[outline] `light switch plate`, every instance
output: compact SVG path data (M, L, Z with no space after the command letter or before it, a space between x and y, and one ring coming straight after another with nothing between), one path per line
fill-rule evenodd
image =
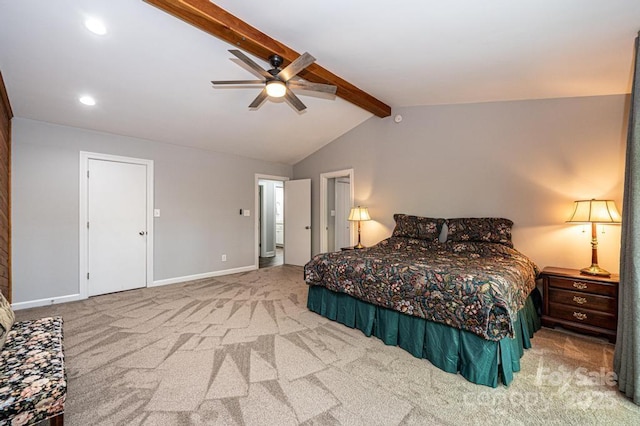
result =
M244 213L244 216L248 216L246 217L250 216L250 210L246 209L245 209L243 213Z
M153 213L154 217L160 217L160 209L154 209Z

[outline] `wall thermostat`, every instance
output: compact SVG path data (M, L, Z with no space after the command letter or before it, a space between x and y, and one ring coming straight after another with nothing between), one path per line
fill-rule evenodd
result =
M396 123L400 123L403 119L403 118L400 114L396 114L398 115L395 115L394 120Z

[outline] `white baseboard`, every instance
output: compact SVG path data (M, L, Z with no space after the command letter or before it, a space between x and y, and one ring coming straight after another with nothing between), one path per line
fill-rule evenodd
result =
M204 273L161 280L154 281L149 287L161 286L178 283L195 280L213 277L233 274L238 273L246 272L258 269L256 264L247 266L235 268Z
M14 303L12 305L12 310L19 310L37 307L47 306L51 305L75 301L84 299L78 293L73 295L61 296L35 300L31 301Z
M153 287L166 285L188 281L213 277L251 271L258 269L256 264L247 266L205 273L167 279L155 281L151 284L147 287ZM82 298L80 294L54 297L23 302L14 303L11 305L13 310L19 310L37 307L47 306L55 304L63 303L86 299L86 297Z

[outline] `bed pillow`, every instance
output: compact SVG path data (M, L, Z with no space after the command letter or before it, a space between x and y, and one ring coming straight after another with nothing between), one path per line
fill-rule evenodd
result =
M15 320L15 315L9 303L0 292L0 350L4 344L6 340L7 335L11 328Z
M452 219L447 219L447 241L456 242L489 242L502 244L509 247L513 247L511 236L511 231L513 224L511 220L503 218L454 218Z
M396 225L392 234L393 237L405 237L430 241L438 241L439 236L446 219L438 218L431 218L415 216L403 214L394 214L394 218Z

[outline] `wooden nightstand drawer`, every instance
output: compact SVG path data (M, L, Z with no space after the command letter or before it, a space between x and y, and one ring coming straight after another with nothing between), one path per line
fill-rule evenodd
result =
M586 324L612 330L616 329L616 324L615 315L592 310L584 309L562 304L550 303L550 308L549 315L555 318L566 320L582 324Z
M616 293L616 286L608 283L599 283L577 278L568 278L553 276L549 276L549 287L559 288L576 291L592 293L606 296L615 297Z
M617 321L619 276L614 274L609 277L592 276L581 274L580 270L552 267L545 267L541 274L544 288L543 295L543 309L542 324L549 327L561 326L571 330L605 337L615 344Z
M616 299L613 297L603 296L580 292L554 288L549 288L548 295L550 303L560 303L586 309L602 311L609 313L614 312L617 307Z

